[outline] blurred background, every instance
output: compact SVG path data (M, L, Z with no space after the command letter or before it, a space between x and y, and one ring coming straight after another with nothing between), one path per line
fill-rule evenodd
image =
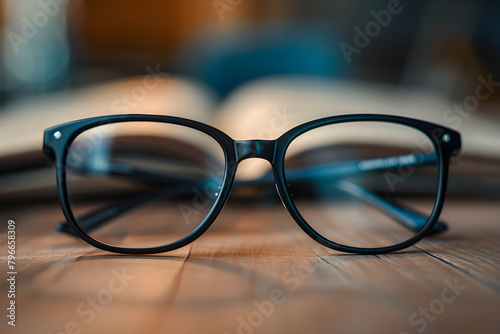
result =
M325 116L354 113L376 113L400 115L433 121L461 132L463 152L453 160L443 219L449 223L451 233L419 244L425 254L411 252L392 258L330 256L324 261L325 249L314 253L318 258L318 269L273 317L269 332L352 332L393 331L408 328L408 316L439 299L448 281L467 285L467 291L441 315L428 332L465 331L479 323L484 328L498 328L498 251L500 185L500 0L337 0L0 0L0 221L15 220L19 227L19 324L22 333L72 331L70 319L86 325L77 305L106 289L112 270L124 268L138 278L90 325L88 333L141 332L158 326L175 333L214 332L236 332L237 316L253 314L255 302L263 300L276 285L283 276L307 262L318 245L297 227L282 206L273 186L265 185L267 191L251 192L231 193L230 202L208 232L191 246L161 257L118 257L99 252L82 241L59 234L54 227L65 220L58 202L55 169L43 158L42 143L44 130L67 121L93 116L138 113L177 115L213 124L235 139L275 138L299 123ZM141 229L147 222L163 224L164 211L133 216ZM264 160L251 159L238 166L238 177L253 169ZM0 224L0 237L7 237L7 224ZM331 215L344 226L344 216ZM251 207L250 195L260 208ZM8 291L5 280L1 291Z
M425 89L448 97L461 99L473 91L479 75L500 77L500 1L401 1L388 18L384 16L391 1L351 1L217 0L164 1L160 0L131 1L100 0L2 0L1 4L2 18L0 25L2 40L0 56L0 104L4 107L21 99L63 91L146 73L145 68L159 66L163 72L186 77L206 84L223 97L245 82L261 77L290 74L368 82ZM481 105L481 112L498 118L498 109ZM495 92L485 105L498 103L499 92ZM368 34L355 40L358 30L364 32Z
M224 128L230 135L246 137L244 120L250 115L268 125L269 117L259 113L259 109L286 108L295 116L291 125L318 116L341 113L372 112L400 114L434 121L461 131L464 138L464 152L474 164L486 162L489 167L475 170L497 177L499 157L500 93L500 1L393 1L211 0L145 0L140 2L132 0L1 0L0 5L0 167L0 172L20 171L41 162L41 135L45 128L69 120L103 114L142 112L181 115L212 123L218 114L224 114L226 119L235 121L231 129ZM162 89L151 89L156 81L162 84ZM144 86L139 90L133 91L138 84Z

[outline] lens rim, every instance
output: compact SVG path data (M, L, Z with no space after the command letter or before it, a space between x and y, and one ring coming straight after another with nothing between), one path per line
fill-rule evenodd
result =
M63 212L66 219L76 235L97 248L112 252L128 254L152 254L170 251L185 246L199 237L208 229L222 209L228 197L230 186L234 178L236 164L231 164L230 161L237 161L234 150L229 149L234 141L221 131L206 124L192 120L170 116L146 115L112 115L80 120L57 126L45 131L45 145L52 143L50 147L56 163L56 171L59 196ZM153 122L184 126L201 132L213 138L220 146L224 155L224 174L220 193L205 219L189 234L181 239L171 243L159 246L143 248L120 247L103 242L93 238L79 225L72 211L68 194L66 161L70 146L79 135L88 130L103 125L120 123L125 122ZM56 132L60 133L54 136ZM51 137L55 139L50 141Z
M45 155L50 161L55 163L59 198L64 215L74 233L85 241L97 248L117 253L132 254L151 254L169 251L185 246L201 236L211 225L226 203L238 163L247 158L246 154L238 157L236 146L239 142L235 141L223 132L207 124L179 117L158 115L129 114L105 116L83 119L45 129L43 148ZM443 207L448 177L449 162L452 155L457 155L461 147L460 133L441 125L402 116L375 114L348 115L332 116L315 120L296 126L275 140L259 142L272 146L273 152L266 150L266 154L259 156L271 162L278 192L285 206L301 229L314 240L329 248L344 252L363 254L378 254L396 251L411 246L428 234L435 225ZM225 169L220 194L208 216L192 233L182 239L167 245L148 248L128 248L109 245L94 239L79 227L69 208L69 202L67 194L65 161L69 146L78 135L86 130L100 125L131 121L154 121L186 126L200 131L212 137L222 148L225 158ZM284 169L284 160L287 149L292 140L306 132L322 126L355 121L377 121L395 123L409 126L423 132L429 137L437 152L439 176L436 200L431 216L424 228L410 239L392 246L376 248L367 248L349 247L332 242L317 233L300 215L292 200L286 185ZM247 151L254 146L243 145Z
M428 122L399 116L367 114L347 115L337 116L316 120L303 124L288 131L280 137L277 143L276 159L274 165L276 179L281 198L286 207L301 229L314 240L325 246L339 251L362 254L377 254L397 251L408 247L416 243L429 233L436 223L442 210L447 186L449 162L452 154L457 153L461 146L459 133L442 126ZM438 176L438 187L433 210L425 226L411 238L391 246L364 248L344 245L331 241L320 234L302 217L292 199L287 183L284 169L286 152L293 140L307 132L325 126L336 124L355 122L383 122L404 125L420 131L427 136L433 145L437 156Z

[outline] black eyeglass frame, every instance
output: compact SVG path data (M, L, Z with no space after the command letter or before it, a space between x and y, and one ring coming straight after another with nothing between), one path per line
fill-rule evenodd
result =
M458 132L440 125L416 119L398 116L374 114L357 114L334 116L314 120L297 126L288 131L275 140L252 140L236 141L223 132L209 125L193 120L171 116L136 114L112 115L83 119L55 126L45 130L43 149L46 156L51 162L55 163L59 198L65 218L77 236L97 248L111 252L129 254L150 254L166 252L185 246L198 238L209 228L223 208L228 198L238 164L248 158L263 158L271 163L278 193L284 205L301 229L313 239L322 245L338 251L362 254L378 254L397 251L413 245L429 233L437 222L443 206L447 186L449 165L451 157L458 154L461 147L461 138ZM76 137L85 131L98 126L122 122L160 122L188 127L209 135L221 146L225 157L225 171L219 195L207 216L190 234L175 242L162 246L146 248L131 248L114 246L98 241L87 234L78 224L70 208L66 180L66 168L65 163L69 148ZM287 186L284 168L284 161L287 149L293 140L304 133L319 127L348 122L385 122L403 125L419 130L432 141L437 156L438 174L438 190L433 210L425 226L411 238L395 245L376 248L363 248L346 246L330 241L315 231L302 217L292 200Z

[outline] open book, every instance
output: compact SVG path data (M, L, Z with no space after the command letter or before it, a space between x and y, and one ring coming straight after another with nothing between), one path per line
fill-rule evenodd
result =
M468 118L450 123L446 115L450 102L436 96L409 91L396 91L392 89L318 80L295 78L267 79L239 88L221 103L209 89L181 79L169 77L162 79L160 84L143 95L137 95L137 87L143 87L143 79L133 79L86 88L52 97L41 101L25 101L12 106L2 112L0 122L0 196L8 201L45 199L56 196L54 171L45 162L42 152L42 136L45 129L55 125L74 120L101 115L137 113L179 116L200 121L217 127L235 139L272 139L299 124L322 117L353 113L374 113L398 115L426 120L451 127L457 125L456 129L462 133L463 147L459 164L453 167L458 180L450 183L451 192L480 195L487 194L498 195L498 183L500 155L500 133L498 124L471 114ZM242 164L239 168L239 178L255 178L264 173L264 168ZM383 142L385 137L366 132L355 134L360 137L378 138L374 144L385 146L395 144ZM474 191L477 187L478 182L483 185L480 190Z

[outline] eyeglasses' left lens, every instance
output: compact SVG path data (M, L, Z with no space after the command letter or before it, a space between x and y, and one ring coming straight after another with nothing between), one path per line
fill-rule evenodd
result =
M359 121L353 122L332 124L313 129L295 138L288 147L285 158L285 176L289 192L296 209L309 226L325 238L339 245L358 248L380 248L398 245L411 239L429 224L437 198L439 183L439 168L438 155L430 138L424 133L414 128L396 123Z
M137 248L147 248L168 245L189 235L203 222L218 200L224 178L225 158L222 148L218 142L210 136L198 130L179 125L156 122L122 122L103 125L87 130L76 137L69 147L66 158L67 191L70 207L78 225L92 238L104 243L118 247Z

